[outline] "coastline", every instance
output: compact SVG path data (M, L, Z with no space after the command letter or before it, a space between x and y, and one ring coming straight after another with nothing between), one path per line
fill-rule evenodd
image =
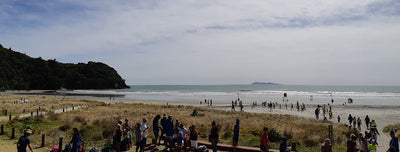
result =
M388 148L387 146L391 138L387 133L383 133L383 128L388 125L398 123L400 123L399 119L400 111L400 105L349 105L343 106L345 105L332 105L333 117L330 121L337 123L337 116L340 115L341 119L341 124L348 124L347 116L350 114L356 117L360 117L362 120L362 132L366 131L364 120L365 116L369 114L369 117L377 122L380 135L378 138L378 151L382 151ZM231 111L231 106L230 101L226 103L216 103L212 106L207 106L204 102L201 106L199 102L189 101L171 101L149 100L135 100L124 98L121 96L116 96L112 98L104 96L87 96L83 94L78 95L68 95L69 98L84 99L88 99L112 104L115 103L138 103L151 104L164 105L168 104L173 105L189 105L197 107L208 108L222 110L227 111ZM265 108L260 105L253 107L247 103L244 107L244 111L254 113L282 114L292 115L307 118L311 118L315 119L314 111L318 104L306 104L306 110L302 112L294 110L290 110L290 101L288 105L288 111L283 104L281 109L279 109L279 106L272 110ZM11 91L1 92L0 95L25 96L54 96L54 95L43 94L43 90L37 90L33 91L29 91L28 93L18 90L16 94L15 91ZM240 108L236 107L236 111ZM293 106L296 110L296 105ZM58 96L62 95L55 95Z

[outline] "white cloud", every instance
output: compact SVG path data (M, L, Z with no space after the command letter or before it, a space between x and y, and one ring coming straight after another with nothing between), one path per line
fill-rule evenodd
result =
M312 0L292 1L273 0L267 1L216 1L212 0L192 1L185 0L179 1L142 1L84 1L54 2L37 8L46 8L45 11L26 11L22 9L9 13L0 12L0 18L11 22L0 26L0 38L4 46L9 46L33 56L41 56L45 58L56 58L66 62L76 62L84 60L93 60L106 62L117 69L128 82L138 84L208 84L249 83L253 81L273 81L294 84L339 84L384 85L400 85L399 77L400 73L392 70L385 70L381 67L400 67L398 52L400 45L396 42L400 33L399 2L386 0L347 1L343 0L329 1ZM17 8L12 5L0 5L1 9ZM33 22L34 26L28 25Z

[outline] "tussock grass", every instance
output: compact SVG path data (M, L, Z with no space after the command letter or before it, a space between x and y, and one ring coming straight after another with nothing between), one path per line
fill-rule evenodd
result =
M289 115L284 115L261 113L252 113L202 108L190 106L157 105L137 103L131 104L107 104L93 102L92 106L64 113L56 114L52 114L46 117L46 125L42 126L41 132L49 136L49 143L57 143L58 137L63 137L66 141L70 140L72 133L72 128L76 127L80 129L85 141L95 141L112 138L117 121L125 118L129 120L132 126L137 123L142 122L143 117L147 119L151 129L153 118L158 114L162 116L164 114L169 115L173 115L174 123L178 118L187 128L191 125L195 125L200 135L200 140L206 141L211 129L211 122L215 120L220 128L220 142L227 144L232 144L233 127L237 118L240 118L241 122L240 137L239 145L251 146L258 147L263 127L274 128L278 134L287 136L289 139L288 143L295 141L300 144L299 148L304 147L313 147L318 149L328 135L328 125L334 125L334 145L339 145L336 147L344 147L345 141L347 140L346 135L350 134L352 130L349 130L346 126L325 121L305 118ZM205 116L194 117L190 116L194 109ZM271 145L276 149L279 144L279 140ZM149 131L149 138L154 138L152 131ZM40 136L40 134L34 134L34 136ZM40 142L40 138L39 140L35 142Z
M390 131L394 131L397 137L400 137L400 131L399 133L400 129L400 123L396 123L398 124L393 124L385 126L383 130L384 133L389 133Z
M4 111L7 110L8 114L17 115L22 114L25 108L25 113L29 113L32 112L36 113L36 111L40 106L40 112L48 112L54 110L62 109L67 107L71 108L73 106L71 105L78 106L94 106L103 105L104 103L93 101L81 99L67 98L62 97L42 96L20 96L4 95L0 95L0 116L4 116ZM29 101L26 103L22 103L18 102L22 99L25 99ZM15 101L17 101L17 104L14 104Z
M92 107L85 110L74 111L69 113L58 114L58 118L65 121L86 123L86 125L101 126L103 135L103 138L111 138L115 124L120 119L129 119L132 125L142 121L143 118L147 118L151 126L153 118L158 114L162 114L173 115L174 121L179 120L187 127L194 124L199 132L200 137L207 138L210 132L212 121L216 121L220 128L220 136L222 142L230 144L233 133L233 127L236 119L241 118L241 128L240 139L244 141L252 141L248 143L243 142L243 145L258 146L263 127L274 128L283 135L289 137L290 141L295 141L304 146L319 146L328 135L328 125L334 125L334 138L336 144L345 144L346 136L350 131L345 126L325 121L310 119L289 115L265 114L241 112L217 110L213 109L208 109L190 106L183 106L140 104L111 104L111 105ZM201 114L205 116L191 117L190 115L195 108ZM153 138L152 132L149 138ZM86 118L84 122L81 117Z

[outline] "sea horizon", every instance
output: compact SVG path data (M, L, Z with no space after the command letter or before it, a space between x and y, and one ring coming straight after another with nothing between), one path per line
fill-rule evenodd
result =
M148 100L171 101L191 101L195 103L206 100L212 100L216 103L220 103L229 104L239 98L246 103L258 102L260 104L263 102L286 102L291 103L299 101L300 103L313 104L327 104L334 100L333 104L347 104L348 99L350 98L354 100L353 104L362 105L396 105L400 104L400 86L341 86L305 85L235 85L230 85L129 85L132 87L128 89L96 90L74 90L73 93L94 94L116 94L123 95L123 98L134 100ZM282 96L286 93L287 97Z

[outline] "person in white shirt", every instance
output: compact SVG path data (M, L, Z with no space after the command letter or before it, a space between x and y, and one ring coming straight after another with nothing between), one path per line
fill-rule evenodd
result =
M148 131L149 127L146 123L147 123L147 119L145 118L143 118L143 122L141 124L140 130L141 130L143 134L142 139L142 146L145 146L146 144L146 140L148 135Z

